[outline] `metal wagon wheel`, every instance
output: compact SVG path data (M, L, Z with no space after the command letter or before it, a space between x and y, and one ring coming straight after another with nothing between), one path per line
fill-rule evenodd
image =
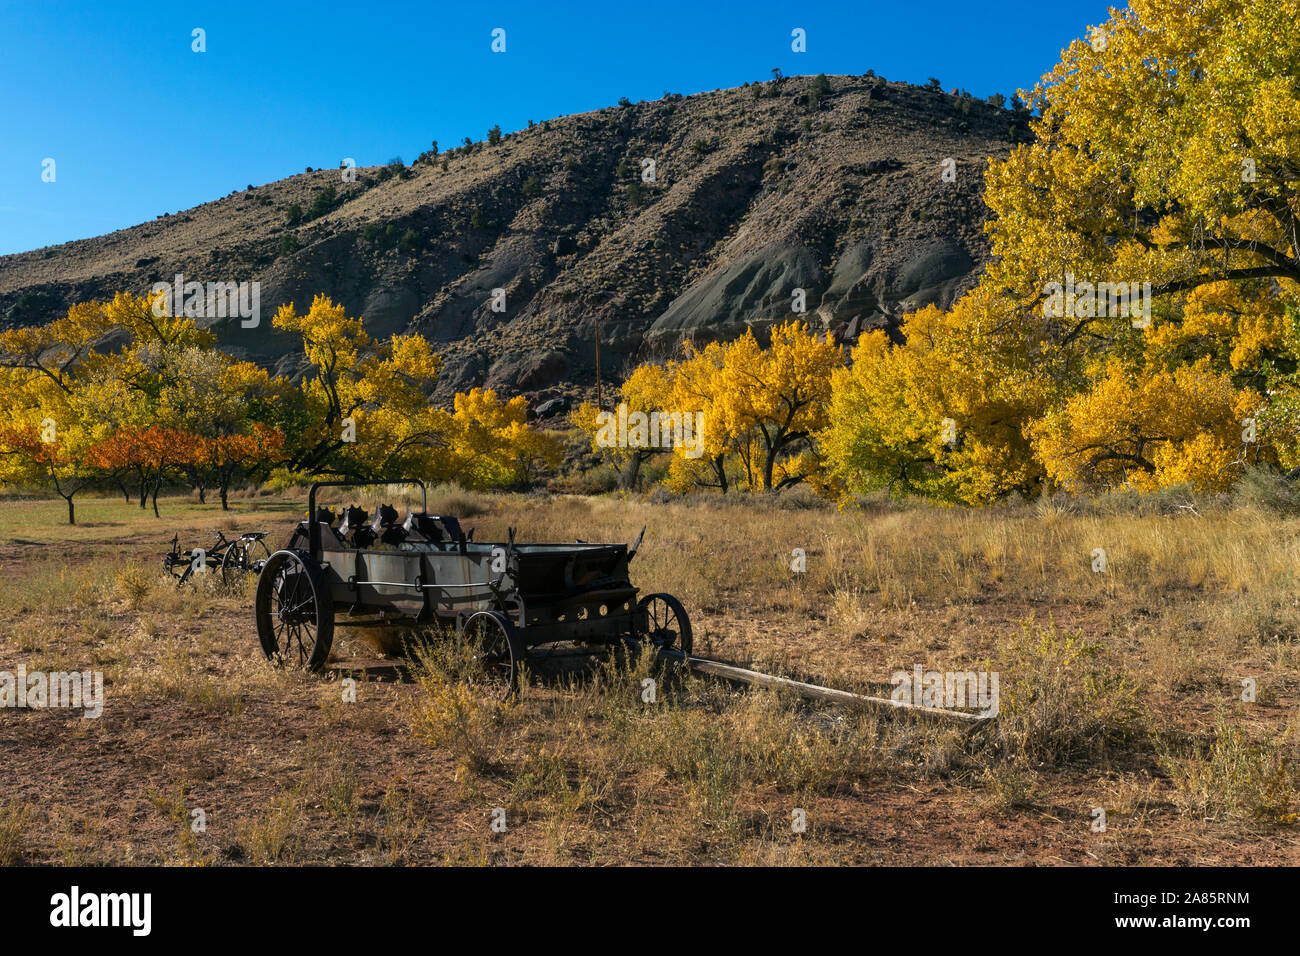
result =
M503 700L517 693L521 666L524 655L524 645L512 623L501 613L494 611L478 611L469 616L458 631L470 658L464 677L469 683Z
M278 551L267 559L258 580L255 599L255 615L260 642L265 656L281 665L296 666L318 672L328 659L334 630L333 602L323 570L304 551Z
M234 589L245 574L257 573L270 557L269 550L263 539L237 539L226 551L223 557L221 567L223 585L228 589Z
M678 598L666 593L653 593L643 596L638 603L638 612L644 612L646 623L646 632L635 635L640 639L647 640L658 648L674 648L689 655L693 646L693 635L688 615Z

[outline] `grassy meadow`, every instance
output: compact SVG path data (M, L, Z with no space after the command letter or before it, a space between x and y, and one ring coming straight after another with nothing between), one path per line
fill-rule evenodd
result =
M535 669L518 699L502 706L457 684L430 652L400 678L364 680L349 703L338 679L273 669L258 650L249 586L229 593L206 577L178 589L162 572L161 556L178 530L184 547L203 545L213 531L268 530L280 546L305 508L305 493L240 495L228 513L185 497L160 500L161 519L112 497L78 500L78 525L66 526L62 501L9 500L14 535L0 541L0 670L102 670L106 687L101 719L58 710L0 710L0 745L9 771L0 798L0 864L322 863L583 864L1179 864L1300 862L1300 765L1295 704L1300 687L1300 511L1284 488L1260 478L1217 500L1181 494L1022 503L972 510L873 501L844 512L798 494L774 500L715 496L660 502L640 498L481 494L433 488L429 509L460 515L479 540L503 539L510 525L522 540L630 541L648 527L631 572L639 589L677 594L693 618L696 653L837 687L886 695L897 670L992 670L1001 674L1001 715L977 735L943 723L819 704L654 669L652 660L601 660L580 671ZM341 630L335 656L374 657L375 650ZM642 678L660 678L657 702L642 702ZM791 571L794 549L806 553L806 572Z

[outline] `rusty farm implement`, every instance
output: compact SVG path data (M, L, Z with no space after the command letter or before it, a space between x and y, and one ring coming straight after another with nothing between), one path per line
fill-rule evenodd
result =
M297 525L285 547L272 553L260 567L254 607L258 635L264 655L279 663L318 672L327 666L337 624L349 627L407 628L420 633L433 629L458 635L470 650L480 679L505 698L517 690L521 668L534 648L567 643L599 649L652 646L661 660L734 682L778 688L825 702L905 710L980 724L981 716L835 690L694 656L690 618L678 598L666 593L639 594L628 573L645 531L631 544L519 543L512 530L503 542L475 542L454 516L428 513L424 484L415 479L389 479L377 482L320 482L310 486L306 519ZM354 505L336 512L316 505L319 489L404 484L419 488L422 507L401 519L395 507L380 504L374 516Z
M270 553L265 541L268 532L248 532L229 539L219 530L215 530L213 544L206 548L180 549L179 534L173 536L170 550L162 558L164 571L180 585L192 579L195 574L220 573L223 586L231 589L248 574L259 574Z

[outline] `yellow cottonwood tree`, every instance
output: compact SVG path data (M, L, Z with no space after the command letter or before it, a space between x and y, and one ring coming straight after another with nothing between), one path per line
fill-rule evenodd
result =
M74 497L90 485L98 475L89 453L99 435L92 410L73 386L75 379L24 369L0 369L0 401L5 409L0 421L0 483L43 487L51 490L66 502L68 524L76 524Z
M557 466L563 450L557 438L527 425L527 400L521 395L502 402L494 389L474 388L454 396L454 411L444 427L447 441L435 459L434 475L445 480L453 480L472 488L508 487L527 484L536 479L542 469Z
M1110 359L1089 390L1075 396L1030 428L1034 445L1050 476L1071 492L1122 487L1148 491L1185 482L1205 490L1224 490L1236 476L1245 452L1242 420L1254 414L1263 402L1258 393L1236 388L1227 375L1211 370L1208 358L1169 370L1153 369L1133 375L1118 360Z
M814 433L826 426L832 373L844 363L841 352L833 343L825 342L798 322L790 322L772 328L770 346L760 347L751 330L725 347L717 406L719 413L707 421L708 429L718 428L733 441L752 441L758 448L758 474L761 490L772 492L802 480L799 473L777 478L778 463L807 449Z
M688 342L685 359L670 365L671 389L669 403L672 409L683 414L699 414L702 427L697 437L699 455L688 454L685 448L675 449L665 484L674 491L682 494L695 486L716 488L725 494L731 485L728 461L746 447L726 428L725 409L725 380L723 373L728 352L720 342L710 342L700 349Z
M617 433L617 428L609 423L617 418L617 412L600 409L588 402L583 402L570 416L571 421L590 436L592 451L615 467L619 474L619 488L635 488L644 464L656 455L669 453L671 448L652 442L648 427L644 436L631 429L625 444ZM638 414L647 417L668 410L670 404L674 367L648 363L636 367L620 386L618 393L619 403L628 415Z
M441 362L426 339L419 335L395 336L388 343L375 342L366 332L361 318L347 316L343 307L318 294L307 313L299 314L292 303L282 306L273 320L274 327L300 335L311 370L302 383L302 402L290 470L310 473L324 471L366 478L423 466L446 439L447 415L431 407L427 395L437 378Z
M834 373L828 425L817 436L831 472L856 494L886 488L893 494L918 493L949 502L986 503L1013 491L1028 495L1036 494L1044 471L1033 459L1024 427L1051 404L1055 393L1049 368L1051 346L1040 338L1037 328L1005 300L982 287L965 296L948 313L931 306L908 315L900 328L906 343L893 347L883 331L866 333L853 350L851 367Z
M1186 480L1210 490L1227 486L1247 459L1300 465L1300 391L1295 323L1300 281L1300 0L1264 4L1240 0L1136 0L1072 44L1032 93L1034 140L988 168L986 180L994 263L978 288L943 315L917 313L904 322L905 345L891 348L881 335L864 338L854 353L854 368L837 376L830 424L820 442L833 468L853 490L886 486L974 504L1014 490L1034 494L1045 476L1078 491L1123 485L1153 489ZM1151 309L1139 321L1130 308L1096 308L1088 294L1112 283ZM1050 283L1078 284L1081 295L1063 311L1048 310ZM957 442L939 437L941 416L956 424Z
M986 201L996 215L988 225L997 259L993 278L1028 296L1038 296L1042 283L1071 271L1076 276L1120 280L1133 276L1153 282L1155 294L1186 290L1211 281L1267 277L1294 282L1300 278L1297 244L1300 208L1300 104L1294 82L1300 71L1300 0L1212 0L1191 4L1174 0L1136 0L1065 49L1060 63L1038 83L1031 100L1042 112L1032 124L1036 139L988 169Z

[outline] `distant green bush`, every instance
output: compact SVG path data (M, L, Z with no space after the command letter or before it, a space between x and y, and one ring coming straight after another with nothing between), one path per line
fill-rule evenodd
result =
M316 192L306 214L306 219L315 219L326 214L332 210L337 203L337 191L333 185L329 185Z
M823 98L831 92L832 88L830 82L823 72L815 78L811 90L811 106L816 109L820 104Z

